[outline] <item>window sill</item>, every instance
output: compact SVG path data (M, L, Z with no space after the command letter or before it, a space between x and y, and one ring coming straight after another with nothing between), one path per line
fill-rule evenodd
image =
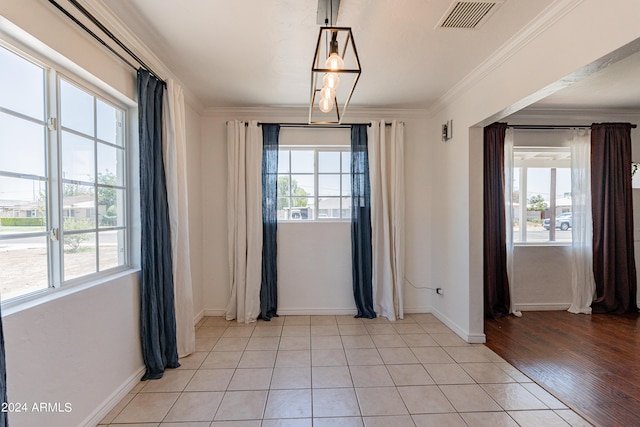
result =
M4 317L50 302L95 287L100 286L108 282L115 280L134 274L138 274L139 268L126 267L122 269L107 275L98 277L93 280L88 281L56 288L50 288L5 301L1 303L2 315Z
M548 247L546 246L553 247L570 247L572 246L572 242L527 242L525 243L514 243L515 248L516 247Z

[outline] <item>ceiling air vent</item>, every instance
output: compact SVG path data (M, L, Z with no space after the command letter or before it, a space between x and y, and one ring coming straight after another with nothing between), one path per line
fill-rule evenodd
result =
M451 28L474 29L479 28L482 23L487 20L490 15L504 2L499 0L495 1L471 0L466 1L455 1L449 8L436 27L437 28Z

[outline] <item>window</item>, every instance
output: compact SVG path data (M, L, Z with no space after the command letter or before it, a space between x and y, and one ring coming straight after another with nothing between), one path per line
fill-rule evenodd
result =
M281 146L279 150L278 181L278 220L328 220L349 219L351 215L351 182L350 169L351 155L349 147L339 148L301 148Z
M515 146L514 151L514 162L512 206L513 210L513 233L514 243L537 243L560 242L568 243L572 242L571 185L571 157L569 148L561 147L550 147L540 148Z
M95 93L46 65L13 52L0 45L0 159L0 290L2 301L96 276L100 273L127 265L126 176L126 147L124 124L126 107Z

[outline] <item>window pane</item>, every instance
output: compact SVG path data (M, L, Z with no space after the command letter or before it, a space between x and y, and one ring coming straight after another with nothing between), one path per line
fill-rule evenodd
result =
M332 174L330 175L318 175L318 195L322 197L323 196L340 196L340 174Z
M11 52L4 48L0 47L0 106L39 120L44 120L44 70L40 67Z
M287 219L298 220L310 220L314 218L313 209L313 198L299 197L293 197L291 200L292 207L290 209L290 213Z
M342 218L351 218L351 198L349 197L343 197L342 200Z
M531 243L540 242L549 242L549 232L543 228L543 215L548 211L550 196L550 168L527 168L526 217L526 241Z
M325 198L319 199L318 214L318 219L339 219L341 216L341 208L340 204L341 200L339 197L332 197L330 198Z
M97 124L97 135L98 139L121 146L123 145L123 112L107 104L100 100L97 100L96 104Z
M98 178L97 180L98 184L102 184L118 186L123 186L124 180L124 150L120 149L100 143L98 143Z
M121 189L116 189L105 187L98 187L98 218L99 226L101 227L124 226L125 191Z
M46 176L45 163L45 133L44 126L2 113L0 111L0 170L17 173L42 176Z
M342 177L342 195L345 196L350 196L351 194L351 176L348 174L343 174Z
M291 150L291 171L295 173L314 173L314 151L305 151Z
M290 210L289 207L289 198L279 197L278 199L277 212L277 216L278 220L283 220L288 219Z
M318 170L319 173L340 173L340 152L318 151L318 163L319 161Z
M286 173L290 171L289 168L289 151L287 150L279 150L278 155L278 173Z
M289 196L290 184L289 186L290 179L289 175L279 175L278 178L277 188L277 192L279 196Z
M92 136L94 136L94 109L93 96L63 80L60 80L61 126Z
M18 233L36 231L44 231L46 226L47 190L46 181L17 178L4 177L0 176L0 233Z
M95 227L95 211L94 188L90 186L86 186L74 184L66 183L63 186L63 218L64 216L63 228L65 231L82 230L87 230Z
M48 288L48 271L47 236L20 239L0 240L0 299L5 300Z
M68 132L62 132L62 175L63 179L90 182L94 182L94 160L94 141Z
M125 264L125 234L124 230L116 230L112 231L104 231L99 233L99 270L102 271L111 268L123 265Z
M314 195L314 175L291 175L291 192L292 196L310 196Z
M96 238L95 231L91 233L65 234L64 239L64 281L78 277L96 272Z
M343 152L341 153L342 157L342 172L345 173L350 173L351 167L351 152Z

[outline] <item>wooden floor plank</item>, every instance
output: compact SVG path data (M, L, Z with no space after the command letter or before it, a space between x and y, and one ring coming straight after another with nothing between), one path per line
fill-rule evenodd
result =
M597 426L608 427L621 427L640 426L640 318L638 314L620 316L610 315L575 315L562 311L524 312L521 318L511 316L498 319L486 319L485 324L485 333L487 337L487 346L563 402Z

